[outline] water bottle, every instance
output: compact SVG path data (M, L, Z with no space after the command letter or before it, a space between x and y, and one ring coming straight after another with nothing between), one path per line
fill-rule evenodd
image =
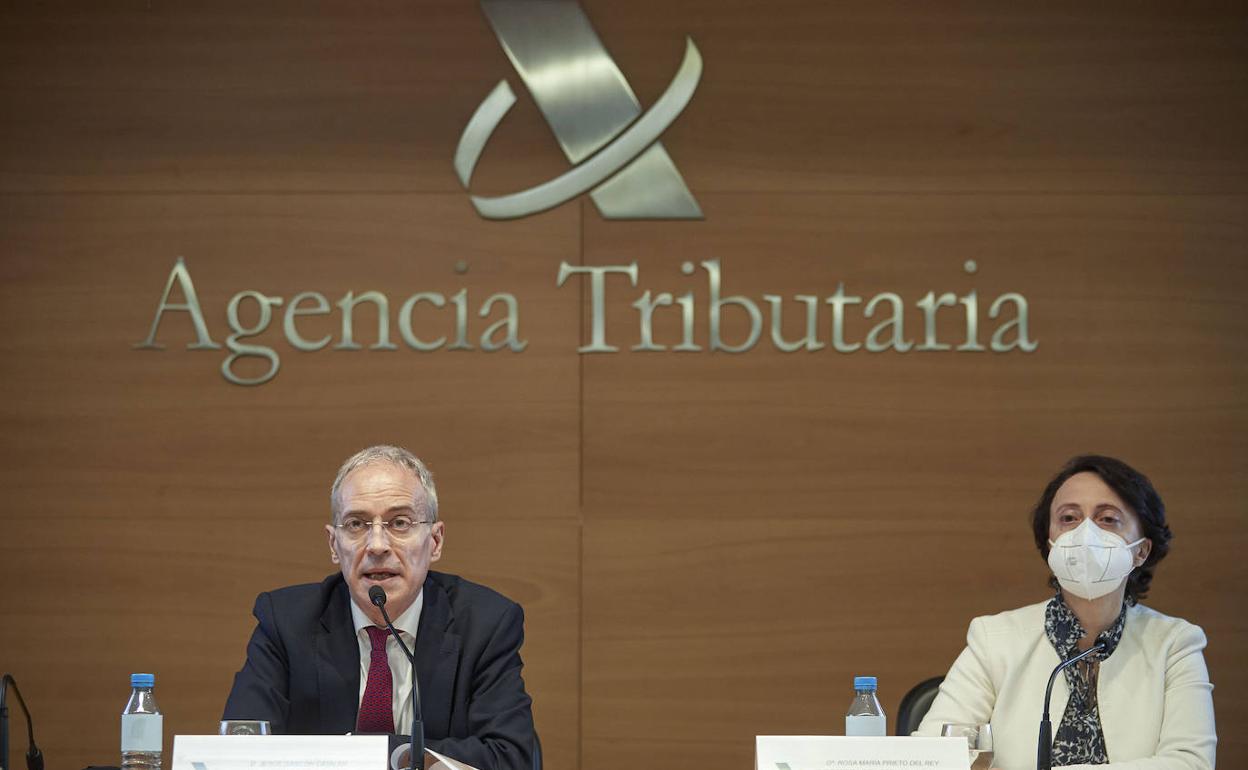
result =
M153 697L154 675L149 673L136 673L131 675L132 692L121 717L121 770L161 770L162 752L163 718Z
M845 717L845 735L861 737L883 737L887 734L886 717L876 695L877 678L873 676L856 676L854 680L855 696Z

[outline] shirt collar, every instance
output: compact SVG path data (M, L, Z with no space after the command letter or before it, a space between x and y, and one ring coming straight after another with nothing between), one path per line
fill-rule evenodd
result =
M415 640L423 605L424 595L423 586L415 600L409 608L396 618L392 618L393 624L398 631ZM350 606L355 632L358 637L367 628L376 625L372 620L368 618L362 609L352 599Z

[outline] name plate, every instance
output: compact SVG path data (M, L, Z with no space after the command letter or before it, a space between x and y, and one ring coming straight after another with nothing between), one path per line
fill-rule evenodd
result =
M175 735L171 770L377 770L388 767L388 737L382 736L229 735L225 736Z
M970 762L966 738L798 736L756 736L756 770L968 770Z

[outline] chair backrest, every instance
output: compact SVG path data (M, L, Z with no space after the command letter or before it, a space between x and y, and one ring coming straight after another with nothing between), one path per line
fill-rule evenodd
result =
M898 709L896 721L896 736L907 736L916 731L928 711L937 694L944 677L939 676L927 679L914 686L902 699Z

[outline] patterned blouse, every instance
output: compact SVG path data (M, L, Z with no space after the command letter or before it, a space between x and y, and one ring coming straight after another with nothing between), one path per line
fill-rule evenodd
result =
M1098 636L1096 641L1106 644L1106 649L1066 669L1064 673L1070 692L1068 703L1053 742L1053 766L1084 764L1105 764L1109 762L1099 715L1096 688L1096 669L1088 661L1100 662L1112 655L1118 645L1124 630L1127 606L1125 601L1121 612L1112 626ZM1065 660L1077 653L1077 643L1086 632L1059 593L1047 604L1045 620L1045 634L1061 659Z

